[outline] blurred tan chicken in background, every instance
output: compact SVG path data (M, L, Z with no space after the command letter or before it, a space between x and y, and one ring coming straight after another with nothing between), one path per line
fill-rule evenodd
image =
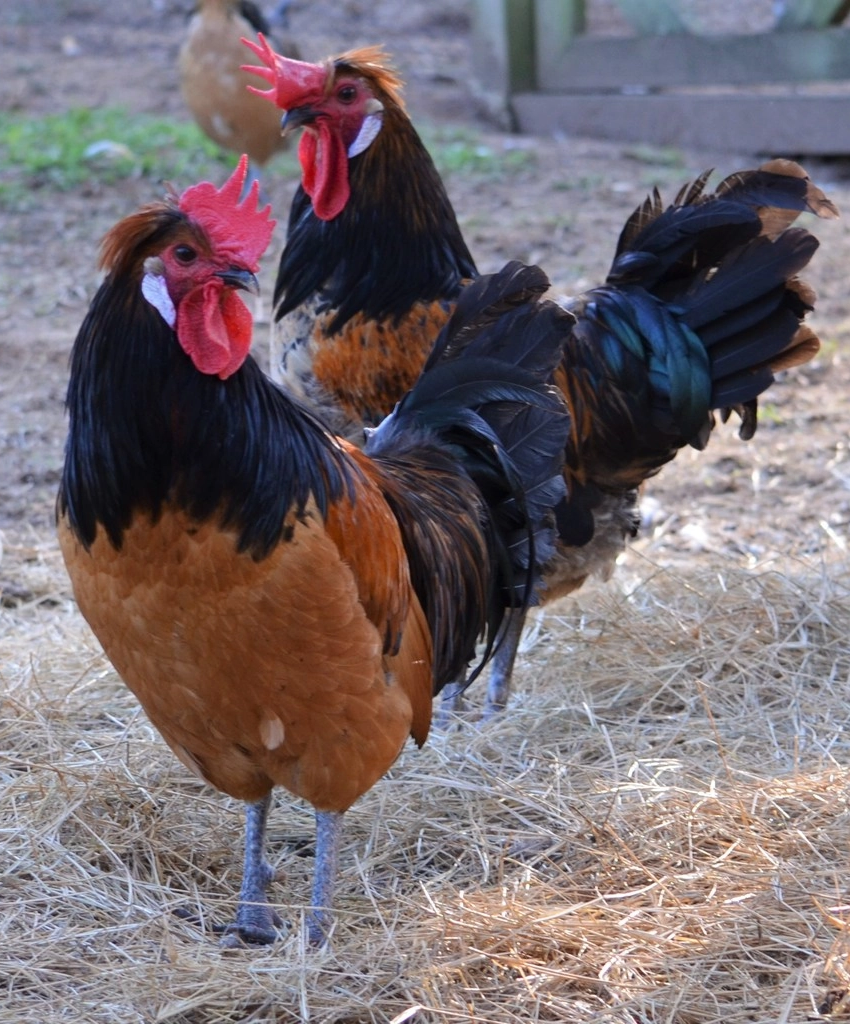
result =
M242 38L256 38L258 31L266 35L272 31L267 20L253 0L196 0L195 9L179 57L179 69L182 95L194 119L205 134L224 149L249 156L249 172L246 188L259 176L265 164L288 143L281 136L280 112L262 98L249 91L245 86L256 83L256 78L241 69L246 53ZM297 58L300 50L281 30L273 33L276 49L287 56Z

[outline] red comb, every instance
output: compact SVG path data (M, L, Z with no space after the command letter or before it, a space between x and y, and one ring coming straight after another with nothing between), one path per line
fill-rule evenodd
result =
M240 40L262 61L265 66L242 65L242 70L256 75L268 82L272 86L268 91L248 86L251 91L268 99L282 109L286 110L304 102L305 98L323 94L327 75L327 67L320 65L312 64L281 56L274 51L262 33L258 33L259 43L247 38Z
M268 246L276 221L270 218L271 205L258 210L259 182L255 180L243 202L239 202L247 175L248 157L242 154L235 171L220 189L208 182L203 182L184 191L179 200L179 208L202 227L219 253L223 254L232 253L235 262L241 263L254 272L258 270L260 258Z

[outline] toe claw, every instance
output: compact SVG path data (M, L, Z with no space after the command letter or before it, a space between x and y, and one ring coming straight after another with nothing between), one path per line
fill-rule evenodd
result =
M248 946L268 945L274 943L280 936L281 931L289 925L272 906L265 902L239 903L235 921L225 924L212 926L212 932L222 936L220 942L221 948L237 948Z
M280 936L280 930L285 927L285 923L278 913L268 906L239 907L236 921L225 925L214 926L213 931L221 935L220 946L226 949L241 948L246 946L272 945Z

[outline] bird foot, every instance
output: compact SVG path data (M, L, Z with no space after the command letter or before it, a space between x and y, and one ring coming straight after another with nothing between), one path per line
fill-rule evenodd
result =
M322 910L313 909L308 912L306 920L308 944L315 948L323 948L328 944L332 922L332 915Z
M269 945L273 943L279 938L281 930L288 926L276 911L267 904L240 904L235 922L225 925L213 925L213 931L222 936L219 943L221 948L226 949L242 948L246 946Z
M220 946L224 948L241 948L248 945L268 945L276 941L282 931L290 926L269 904L240 904L235 922L224 924L207 923L204 917L184 907L175 908L173 912L175 916L215 935L221 935Z
M505 710L510 696L511 686L511 680L510 673L506 676L497 673L494 668L489 681L482 716L482 722L490 721L502 714Z
M445 732L476 720L479 713L471 707L465 699L464 688L458 686L446 690L434 719L434 725L439 730Z
M505 710L507 703L507 693L503 698L493 699L489 695L481 715L481 723L491 721L500 716Z

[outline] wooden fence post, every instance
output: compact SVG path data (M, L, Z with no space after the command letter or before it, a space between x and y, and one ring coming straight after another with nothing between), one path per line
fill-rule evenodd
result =
M532 91L537 88L534 37L534 14L535 0L473 0L472 62L473 74L473 91L488 113L509 129L514 127L509 101L513 93Z

